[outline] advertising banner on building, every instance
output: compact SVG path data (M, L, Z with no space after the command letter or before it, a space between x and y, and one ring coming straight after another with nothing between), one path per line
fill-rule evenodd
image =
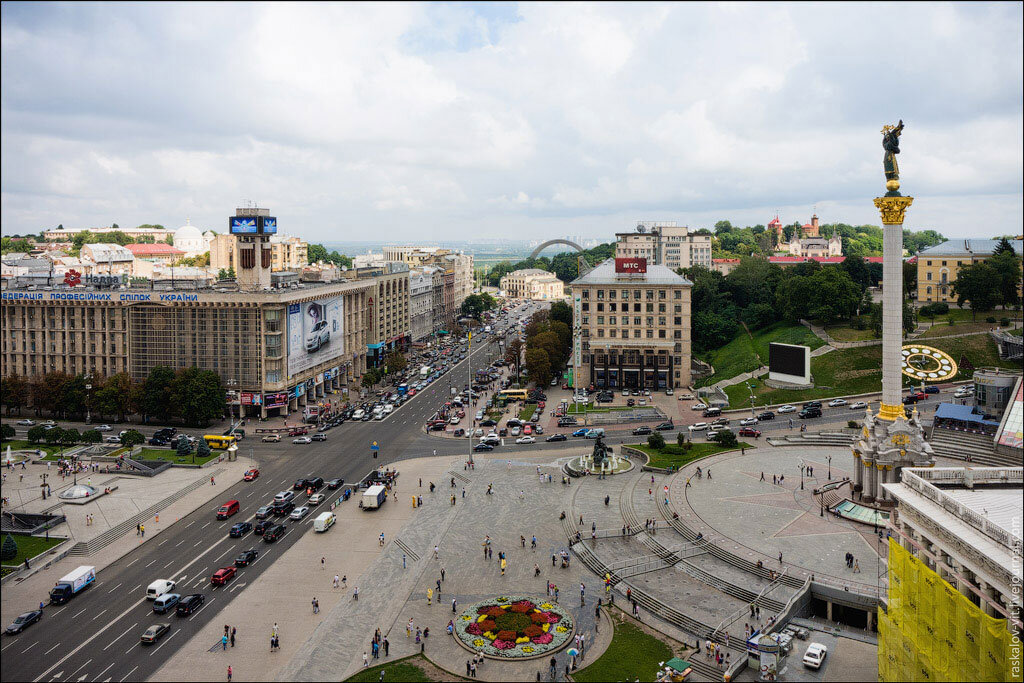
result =
M627 258L617 257L615 260L615 273L634 273L641 274L647 272L647 259L642 257L636 258Z
M241 392L241 405L261 406L262 402L262 395L258 393L246 392Z
M306 390L305 383L303 382L294 387L294 397L299 398L306 394Z
M278 408L286 405L289 397L287 393L272 393L265 395L265 406L268 408Z
M317 364L337 358L344 353L343 309L343 300L340 296L308 302L288 304L288 374L289 378Z

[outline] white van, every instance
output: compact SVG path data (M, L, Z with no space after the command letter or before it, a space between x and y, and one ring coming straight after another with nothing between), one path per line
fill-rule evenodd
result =
M363 419L365 412L361 409L357 409L353 414L351 419L354 421L358 421Z
M326 532L336 521L336 517L334 513L330 512L324 512L315 519L313 523L314 532Z
M175 586L175 582L164 579L158 579L150 584L147 589L146 598L152 600L153 600L173 590Z

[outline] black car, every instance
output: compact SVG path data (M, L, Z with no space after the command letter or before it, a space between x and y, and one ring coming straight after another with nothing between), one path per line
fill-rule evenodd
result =
M229 532L229 537L236 538L240 537L253 530L253 525L249 522L238 522L232 526Z
M674 429L674 425L672 421L669 421L658 424L655 428L656 430L661 431L666 431Z
M170 628L169 624L159 623L148 627L142 635L140 639L143 644L151 644L156 642L167 633L169 632Z
M256 523L253 530L254 534L259 535L263 535L267 529L271 528L277 523L272 520L268 519L264 519Z
M317 491L324 486L324 479L320 477L316 477L311 479L307 480L307 484L306 488L315 491Z
M627 399L627 407L633 407L636 405L636 401L634 399L630 398L631 399Z
M765 411L757 416L758 421L773 420L775 417L775 413L771 411Z
M6 628L6 633L11 635L19 633L32 624L40 620L43 614L41 610L33 610L24 613L15 618L14 622Z
M557 425L560 427L577 426L577 419L573 417L564 417L559 419Z
M648 435L652 433L651 427L646 426L640 426L631 431L633 435Z
M492 445L485 443L479 443L473 446L473 450L478 452L483 451L493 451L494 447Z
M240 567L247 566L257 559L259 553L254 549L249 549L244 551L235 559L234 563L236 567Z
M940 391L938 387L933 385L932 385L925 387L924 392L927 394L936 394Z
M559 434L553 434L549 436L544 440L547 442L551 442L566 441L567 439L566 435L558 433Z
M806 419L820 417L822 416L821 408L810 407L806 407L800 411L799 416L802 419Z
M290 501L277 501L273 504L272 511L273 516L284 516L290 513L295 507L294 503Z
M161 438L169 440L177 433L177 429L174 427L167 427L157 430L154 434L154 438Z
M807 402L802 406L805 408L815 408L822 409L822 402L814 400L816 401L811 401Z
M183 596L179 601L176 607L176 614L179 616L188 616L198 610L205 603L205 596L202 594L190 594L192 595Z
M266 543L270 543L274 542L282 537L286 531L286 525L277 525L264 533L263 538Z
M297 491L302 490L306 487L308 483L306 479L297 479L293 485L293 490Z
M158 446L166 446L170 444L169 440L163 438L159 438L155 436L148 441L149 445Z
M482 427L487 427L494 426L498 423L495 420L491 419L485 419L478 424Z
M344 484L345 480L342 478L336 478L328 481L327 484L327 488L330 490L335 490L339 488Z
M912 394L907 396L902 399L902 403L905 405L912 405L917 403L919 399L916 395Z

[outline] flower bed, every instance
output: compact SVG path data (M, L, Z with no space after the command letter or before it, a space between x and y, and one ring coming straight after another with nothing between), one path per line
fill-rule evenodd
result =
M511 659L536 657L558 649L567 644L574 631L573 619L570 614L555 604L548 602L536 602L523 596L501 596L472 604L456 620L455 635L467 648L490 657Z

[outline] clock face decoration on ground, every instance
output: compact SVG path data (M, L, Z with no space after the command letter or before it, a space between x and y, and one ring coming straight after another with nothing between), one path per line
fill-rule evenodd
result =
M901 369L903 374L909 377L922 382L938 382L952 380L957 374L958 370L957 363L946 353L932 347L913 344L909 344L902 347L902 360Z

